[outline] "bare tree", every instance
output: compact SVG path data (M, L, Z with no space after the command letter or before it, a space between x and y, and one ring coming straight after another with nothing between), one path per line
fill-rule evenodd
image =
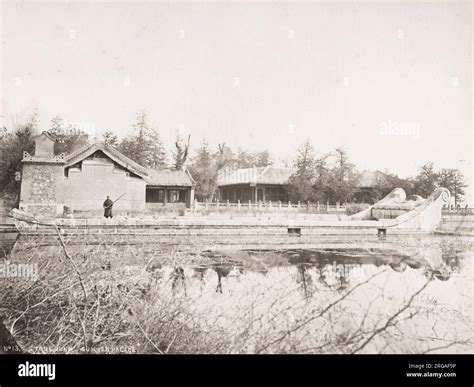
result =
M190 139L191 135L189 134L187 138L187 142L184 142L182 138L178 135L175 144L176 149L174 153L175 163L174 168L177 170L183 170L185 166L188 157L188 153L190 144Z

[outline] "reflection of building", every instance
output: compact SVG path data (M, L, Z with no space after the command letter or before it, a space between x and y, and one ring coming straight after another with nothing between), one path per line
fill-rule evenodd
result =
M177 207L189 207L194 198L193 180L187 171L160 171L147 169L128 158L111 146L96 143L84 146L67 155L54 155L53 151L55 138L44 131L35 141L35 152L33 156L24 151L20 201L21 208L33 213L53 216L62 213L63 206L82 211L101 211L103 202L108 195L114 200L123 194L121 199L114 205L114 209L126 211L144 211L148 209L156 209L158 205Z
M277 168L269 166L256 168L238 169L233 171L225 170L219 174L218 179L219 196L220 200L234 203L238 201L243 202L273 201L274 202L281 201L283 202L288 201L288 196L285 188L287 184L288 180L295 171L294 169L286 168Z

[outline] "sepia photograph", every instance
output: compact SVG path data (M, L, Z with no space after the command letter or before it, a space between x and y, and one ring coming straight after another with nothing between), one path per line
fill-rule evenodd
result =
M470 1L160 1L120 0L93 1L5 0L1 2L0 91L0 363L14 359L15 380L54 382L60 367L51 355L102 355L99 360L114 355L338 355L351 361L365 355L422 355L404 363L397 376L410 383L437 379L453 384L460 373L459 362L427 357L474 354L473 42L474 3Z

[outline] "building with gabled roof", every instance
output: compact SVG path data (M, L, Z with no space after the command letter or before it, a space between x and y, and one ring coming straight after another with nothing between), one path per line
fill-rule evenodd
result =
M261 201L263 202L270 201L276 202L280 201L284 202L288 201L288 196L286 190L286 186L290 177L294 174L296 170L291 168L279 168L271 166L260 167L231 170L225 170L218 174L218 187L220 200L232 202L256 202Z
M75 164L92 155L97 152L101 152L113 161L129 171L134 173L138 176L144 177L147 176L147 169L127 157L111 146L101 143L92 143L79 148L65 157L66 164L66 168Z
M189 208L194 200L194 188L195 182L188 170L164 170L148 169L145 179L146 185L146 196L145 201L147 209L158 209L164 205L179 207L180 203L185 203Z
M35 141L35 151L33 155L24 151L20 199L20 207L34 214L49 216L57 216L63 213L65 207L78 211L102 211L102 204L108 195L113 200L120 198L114 205L114 212L133 212L154 211L164 208L180 208L189 207L194 199L194 181L188 171L155 170L143 167L112 147L101 143L86 144L67 155L54 155L54 136L44 131Z

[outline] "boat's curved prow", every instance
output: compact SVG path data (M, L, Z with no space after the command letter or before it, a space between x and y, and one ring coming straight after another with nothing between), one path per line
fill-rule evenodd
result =
M405 191L400 188L396 188L389 193L386 197L364 210L349 217L350 220L377 220L381 228L393 228L408 229L431 232L435 231L441 220L443 206L449 202L450 197L450 193L448 189L441 187L437 189L426 199L417 196L413 199L407 201Z
M371 206L357 213L350 216L349 217L350 220L373 220L372 214L372 210L379 207L389 205L398 205L404 203L406 200L406 192L401 188L395 188L383 198Z
M439 187L419 206L395 219L396 223L394 226L398 228L408 228L416 230L434 232L438 227L441 221L442 215L442 209L444 205L448 203L451 196L449 190L443 187Z
M21 210L15 209L10 210L9 215L13 220L16 228L19 233L22 234L22 232L31 228L38 224L38 220L31 214Z

